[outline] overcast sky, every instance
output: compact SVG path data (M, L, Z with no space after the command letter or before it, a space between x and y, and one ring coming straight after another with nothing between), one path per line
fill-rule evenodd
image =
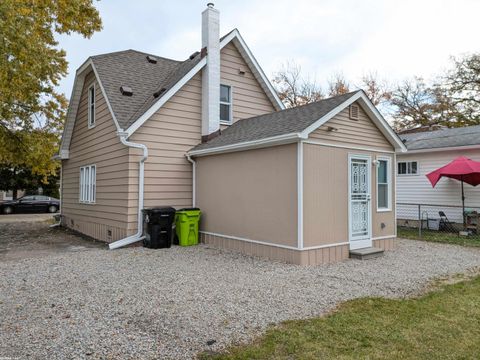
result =
M237 27L269 78L287 61L293 60L302 66L302 72L316 78L319 83L325 84L332 74L340 72L354 83L365 73L376 71L379 77L393 82L417 75L428 79L448 67L450 56L480 51L479 0L261 0L215 0L215 7L220 11L221 35ZM103 21L103 30L87 40L79 36L59 36L60 46L66 50L69 63L69 74L61 83L60 90L70 96L75 70L91 55L127 49L134 49L182 61L201 46L201 14L208 1L190 0L104 0L96 3Z

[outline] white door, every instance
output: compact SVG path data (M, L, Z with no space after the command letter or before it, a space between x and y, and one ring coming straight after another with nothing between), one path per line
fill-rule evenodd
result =
M361 155L349 155L349 235L350 249L358 249L372 246L371 233L371 160L369 156Z

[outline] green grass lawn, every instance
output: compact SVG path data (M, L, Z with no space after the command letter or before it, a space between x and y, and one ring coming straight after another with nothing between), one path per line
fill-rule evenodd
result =
M461 236L457 233L451 233L439 231L429 230L422 230L422 238L420 239L418 229L413 228L401 227L399 226L397 229L397 236L400 238L414 239L427 241L455 244L466 246L476 246L480 247L480 235L466 236Z
M367 298L350 301L341 305L337 311L325 317L308 320L286 322L267 331L265 335L252 344L231 348L225 354L217 355L201 354L200 359L393 359L480 359L480 276L473 279L451 285L443 285L436 290L418 299L398 300L389 300L381 298Z

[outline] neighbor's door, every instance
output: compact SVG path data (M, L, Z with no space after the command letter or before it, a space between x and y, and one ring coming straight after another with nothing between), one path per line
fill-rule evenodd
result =
M371 160L369 156L361 155L349 155L349 235L350 249L358 249L372 246L371 231Z

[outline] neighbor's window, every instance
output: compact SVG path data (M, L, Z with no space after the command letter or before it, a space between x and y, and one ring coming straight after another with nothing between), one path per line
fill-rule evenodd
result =
M231 87L226 85L220 85L220 121L230 123L232 122L232 104L231 91Z
M390 158L384 157L386 158L378 158L377 175L377 210L381 210L386 211L391 210L391 162Z
M80 168L80 172L79 201L83 203L95 203L96 195L96 165L85 166Z
M90 128L94 126L95 124L95 87L93 83L88 89L88 127Z
M416 175L418 172L418 166L416 161L411 161L409 162L398 162L398 172L397 170L398 175Z

